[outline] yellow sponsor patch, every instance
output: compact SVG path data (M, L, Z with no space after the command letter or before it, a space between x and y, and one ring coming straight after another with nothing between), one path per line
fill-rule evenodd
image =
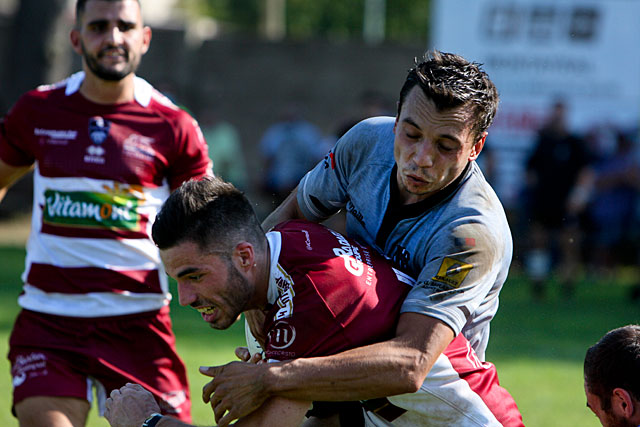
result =
M453 258L445 257L436 276L432 277L432 280L446 284L454 288L458 288L466 276L473 267L473 265L471 264L464 263Z

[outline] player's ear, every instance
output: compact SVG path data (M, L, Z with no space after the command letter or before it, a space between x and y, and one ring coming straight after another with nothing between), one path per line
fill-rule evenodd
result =
M142 55L146 54L149 49L151 41L152 35L152 31L150 27L144 25L143 30L143 40Z
M484 146L488 133L487 132L483 132L479 139L475 142L473 146L468 160L473 161L477 159Z
M635 403L629 392L622 388L615 388L612 392L612 408L615 413L620 416L624 417L625 419L629 419L633 416L635 407L634 403Z
M237 244L234 249L233 254L233 258L236 264L238 269L242 271L246 271L250 270L253 266L255 262L255 253L253 245L248 242L244 241Z
M77 53L81 55L82 55L82 50L80 38L80 33L78 29L74 28L73 28L70 33L70 39L73 50Z

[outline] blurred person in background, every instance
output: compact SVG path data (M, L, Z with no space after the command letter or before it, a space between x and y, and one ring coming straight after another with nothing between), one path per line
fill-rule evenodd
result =
M564 101L556 101L552 106L548 120L539 131L531 154L526 163L526 201L525 216L529 221L529 243L524 263L525 271L532 282L533 297L537 300L544 300L547 284L553 272L557 271L560 279L564 297L569 299L573 296L581 259L581 230L578 217L569 208L570 195L577 183L579 175L589 163L590 157L584 143L580 138L569 131L567 121L567 107Z
M371 89L362 92L358 98L358 114L343 121L337 127L335 136L336 140L340 138L355 125L361 121L367 118L382 116L388 116L393 114L393 104L389 102L385 95L377 90Z
M194 119L134 74L151 41L151 30L143 24L138 0L77 0L76 23L70 34L72 47L82 58L82 70L56 85L44 86L24 94L6 115L0 128L0 194L27 172L34 168L34 197L31 233L28 243L23 292L17 300L22 309L17 318L10 339L9 357L13 379L13 410L22 426L84 426L95 387L100 415L104 409L105 392L135 380L151 390L163 412L190 422L190 400L185 366L177 354L169 314L168 283L157 250L150 238L151 225L164 199L185 180L212 174L206 144Z
M274 203L278 204L284 200L300 179L309 169L313 165L325 155L328 148L321 133L315 125L302 118L300 111L300 106L294 103L289 103L285 108L279 121L270 126L265 132L259 144L264 168L263 181L264 191L274 198Z
M592 194L585 210L589 228L588 242L590 266L595 267L595 272L606 277L611 275L616 266L625 264L632 265L637 261L638 242L640 237L638 210L640 199L640 163L636 155L634 140L626 132L618 131L616 134L614 152L591 166L591 182Z
M596 415L604 427L635 427L640 425L640 325L628 325L609 331L599 341L587 350L584 362L584 385L588 408Z
M249 185L249 180L245 158L238 132L234 126L220 117L220 112L216 106L209 106L199 117L204 137L207 142L209 155L212 160L215 159L216 175L228 181L233 183L236 187L246 191Z

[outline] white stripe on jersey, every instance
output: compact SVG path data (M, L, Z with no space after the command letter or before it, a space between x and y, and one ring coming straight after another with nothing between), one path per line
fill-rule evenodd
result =
M53 266L74 268L83 267L95 267L120 271L125 270L154 270L159 268L161 262L158 251L152 241L148 239L124 239L120 240L65 237L43 234L39 234L38 239L39 243L38 248L28 247L27 267L33 263L48 264ZM42 247L47 250L36 250Z
M400 271L395 268L392 267L392 269L396 275L397 279L400 281L413 287L414 286L416 282L412 277L407 274Z
M62 316L79 317L95 317L123 315L157 310L168 304L171 298L170 293L160 294L136 293L124 292L120 293L100 292L77 294L47 293L29 284L24 284L24 292L18 299L19 305L26 309L38 312Z

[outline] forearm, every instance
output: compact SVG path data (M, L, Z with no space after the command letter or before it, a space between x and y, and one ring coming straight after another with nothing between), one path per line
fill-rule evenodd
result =
M416 381L413 368L419 365L421 356L418 352L409 352L401 347L396 348L392 343L381 343L352 350L332 356L317 358L303 358L277 364L269 364L265 381L268 394L291 398L325 401L340 401L361 400L412 392L416 390Z
M268 231L280 223L292 219L306 219L299 208L297 200L297 186L282 203L262 222L262 226L265 231Z
M11 185L24 175L31 170L33 166L17 167L11 166L0 159L0 202L2 201Z
M187 424L175 418L168 416L164 416L156 425L156 427L193 427L193 425L191 424Z
M287 427L287 426L296 427L302 424L307 410L312 406L310 402L286 399L278 397L274 397L265 402L259 409L246 416L239 419L234 425L240 427L248 426L255 427L265 426L266 427L272 426Z
M402 316L398 329L398 335L392 340L350 350L332 356L313 358L303 358L265 366L264 382L268 395L309 400L330 401L361 400L414 392L418 390L435 361L453 338L453 331L442 322L425 316L409 313ZM412 328L412 324L421 329L424 325L416 325L415 319L426 320L431 326L417 334Z
M232 420L247 415L261 407L267 398L282 397L293 400L316 401L340 401L359 400L413 392L419 388L436 360L454 338L454 332L448 325L437 319L417 313L404 313L399 318L395 339L350 350L331 356L302 359L285 362L258 364L232 362L222 366L200 367L200 373L214 378L203 389L203 400L214 408L215 416L220 425L225 426Z

